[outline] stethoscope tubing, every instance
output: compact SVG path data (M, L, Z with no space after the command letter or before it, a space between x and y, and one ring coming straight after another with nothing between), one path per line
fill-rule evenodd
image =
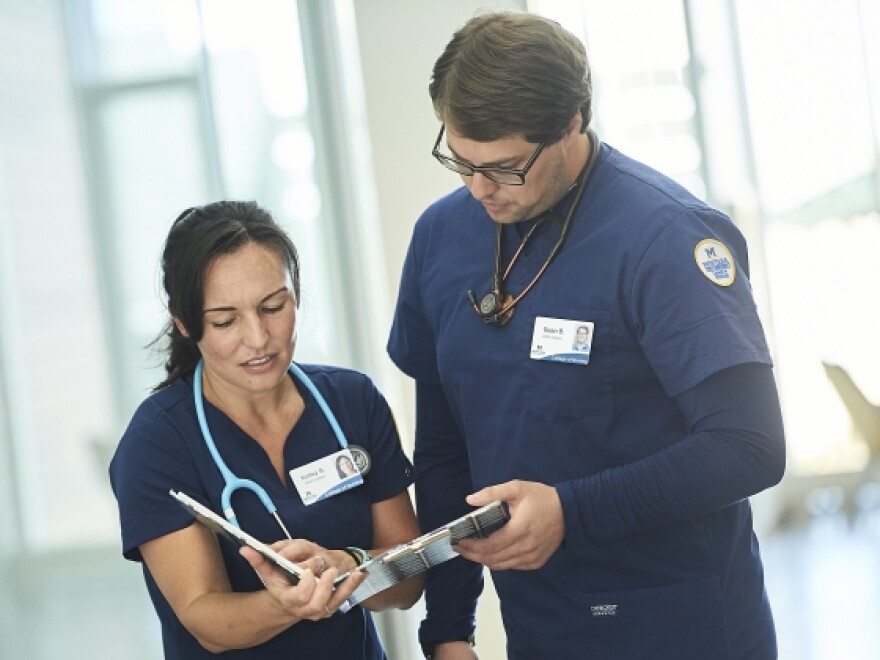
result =
M193 393L197 419L205 443L213 460L221 474L225 484L221 494L221 507L224 515L230 523L240 528L231 501L232 494L239 489L249 490L255 494L269 513L274 516L289 539L290 535L277 513L277 508L265 489L252 480L240 478L232 472L221 456L209 428L205 412L202 384L202 377L204 364L201 358L196 366L193 378ZM288 369L307 389L313 397L329 423L342 449L348 446L347 440L328 404L311 380L299 366L291 362Z

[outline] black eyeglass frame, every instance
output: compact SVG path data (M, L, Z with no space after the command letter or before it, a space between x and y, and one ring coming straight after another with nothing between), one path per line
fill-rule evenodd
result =
M488 179L501 185L522 186L525 182L525 176L547 144L543 142L539 143L535 151L522 168L508 168L476 166L443 154L438 149L445 130L445 124L442 124L431 155L444 167L463 176L472 176L476 173L480 173ZM500 181L493 177L494 173L517 176L518 181Z

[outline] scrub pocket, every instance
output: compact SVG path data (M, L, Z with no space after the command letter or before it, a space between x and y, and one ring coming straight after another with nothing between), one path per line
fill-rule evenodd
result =
M722 660L729 658L721 601L721 591L717 577L706 580L653 589L595 594L587 599L583 617L583 631L586 639L596 643L598 648L617 649L618 657L632 659L684 658Z
M532 646L534 639L510 640L510 658L528 658L532 660L571 657L571 649L578 649L578 657L636 660L729 660L730 656L724 624L719 583L715 577L707 580L652 589L584 594L576 621L573 614L564 617L566 629L557 629L542 636L543 648Z
M518 341L518 345L525 347L525 359L516 360L518 376L523 386L523 399L525 409L531 412L554 416L594 416L609 415L613 413L612 369L613 363L611 313L606 311L554 308L537 305L527 309L532 322L523 325L519 330L523 335ZM574 364L531 359L528 354L534 328L534 319L539 317L585 321L594 323L591 350L588 364Z

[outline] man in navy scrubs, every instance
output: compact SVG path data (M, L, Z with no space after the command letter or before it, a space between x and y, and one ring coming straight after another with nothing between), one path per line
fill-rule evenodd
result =
M509 659L599 658L669 660L775 659L775 634L748 497L779 482L785 469L784 437L770 354L752 296L746 242L731 221L667 178L602 143L590 128L592 91L584 45L554 22L528 13L489 13L476 16L456 32L435 64L429 90L441 125L432 155L461 178L464 186L432 204L417 221L406 260L388 350L394 362L416 381L416 494L421 527L427 531L495 498L507 502L512 521L487 539L461 542L461 557L427 573L427 615L418 632L427 657L474 658L475 605L482 588L482 566L490 568L500 599ZM572 352L572 334L582 325L591 328L589 353Z

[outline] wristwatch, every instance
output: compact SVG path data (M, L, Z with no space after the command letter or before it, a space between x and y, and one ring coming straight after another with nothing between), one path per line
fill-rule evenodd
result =
M420 643L424 657L428 660L433 660L436 647L440 644L450 642L462 641L467 643L473 648L475 644L475 636L473 633L465 637L457 637L451 639L427 642L422 642Z

